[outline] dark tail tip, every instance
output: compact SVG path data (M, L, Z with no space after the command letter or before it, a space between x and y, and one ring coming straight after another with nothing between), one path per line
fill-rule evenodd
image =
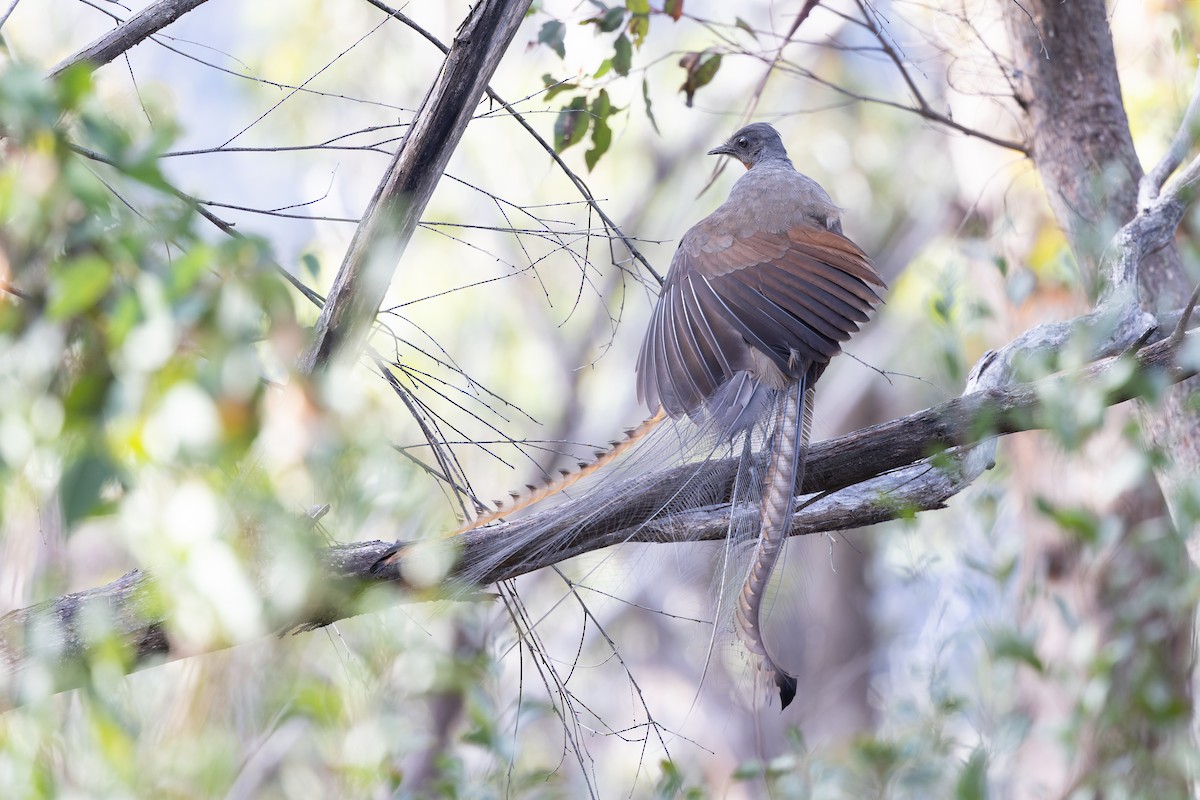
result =
M781 707L781 711L787 708L794 698L797 692L798 684L796 678L786 674L779 670L775 670L775 681L780 693Z

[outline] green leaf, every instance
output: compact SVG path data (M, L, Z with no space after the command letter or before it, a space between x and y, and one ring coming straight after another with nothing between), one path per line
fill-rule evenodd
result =
M743 19L739 17L736 17L735 27L746 32L757 41L757 35L751 26Z
M955 795L956 800L986 800L988 795L986 783L988 758L986 753L981 747L977 747L970 756L956 784Z
M64 110L74 109L92 90L92 75L95 69L90 65L81 63L73 66L60 75L56 80L58 99Z
M587 132L591 117L587 114L587 102L585 96L578 96L572 100L570 104L562 108L557 117L554 127L555 150L559 152L583 140Z
M166 279L166 293L169 300L173 302L178 302L185 299L194 286L207 271L214 260L214 254L208 247L198 246L191 248L179 258L172 263Z
M104 323L105 332L109 339L111 347L116 347L120 345L128 334L143 318L142 310L136 294L132 289L127 289L118 294L106 316Z
M648 15L651 10L649 0L627 0L626 6L630 13Z
M318 259L314 254L306 253L301 257L301 261L307 273L310 277L314 279L318 278L320 270L320 264Z
M705 58L704 52L692 52L684 55L680 60L679 65L685 69L686 73L685 81L680 90L686 93L686 104L688 108L692 106L695 92L712 81L721 65L721 56L717 54Z
M628 75L631 66L632 50L630 40L622 33L614 42L614 55L612 59L612 65L617 74L623 76Z
M683 0L666 0L663 9L665 14L671 17L674 21L678 21L681 17L683 12Z
M49 299L47 312L51 318L60 320L84 312L96 304L106 293L112 281L112 267L97 255L86 255L72 261L61 263L52 269L53 275L49 290Z
M653 128L657 134L661 135L652 111L652 103L649 94L648 81L644 78L642 84L642 92L646 114Z
M107 456L88 453L72 463L65 471L60 482L60 495L65 526L69 531L77 521L93 514L101 505L100 494L105 485L118 477L116 466Z
M625 20L626 10L620 7L609 8L601 17L596 18L600 31L608 33L618 30Z
M611 143L612 133L606 119L615 112L606 90L601 90L591 109L594 121L592 129L592 147L585 154L585 162L590 173L602 155L608 150Z
M654 797L658 800L666 800L677 797L684 785L684 777L675 763L664 758L660 763L662 774L655 787Z
M565 40L566 28L565 24L557 20L550 20L543 24L538 35L538 42L546 45L552 49L558 54L560 58L565 58Z
M633 41L633 44L640 49L644 41L649 29L649 18L648 13L636 13L631 16L627 28L627 30Z
M593 75L593 79L601 78L611 70L613 65L612 59L605 59L600 65L597 70Z
M1001 631L996 634L991 644L992 658L997 661L1010 660L1026 664L1039 673L1044 672L1045 666L1036 653L1033 642L1012 631Z

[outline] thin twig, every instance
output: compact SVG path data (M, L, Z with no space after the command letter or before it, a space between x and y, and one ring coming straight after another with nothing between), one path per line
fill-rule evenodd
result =
M555 150L527 120L508 103L499 96L489 85L485 90L489 99L498 104L516 120L535 140L568 178L590 206L594 209L606 226L613 230L631 254L656 281L660 285L664 282L662 277L636 247L634 238L626 236L600 205L585 182L570 168ZM427 40L445 54L449 52L449 48L435 36L399 10L390 7L379 0L365 0L371 5L400 21Z

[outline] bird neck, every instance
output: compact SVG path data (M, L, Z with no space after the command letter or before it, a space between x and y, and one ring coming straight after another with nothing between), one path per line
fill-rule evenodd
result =
M770 169L785 168L795 170L794 166L786 154L767 153L761 156L748 168L749 170L760 169Z

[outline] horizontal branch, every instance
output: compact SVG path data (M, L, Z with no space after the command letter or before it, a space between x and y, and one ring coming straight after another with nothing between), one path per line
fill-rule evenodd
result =
M1042 397L1062 396L1063 392L1099 391L1107 406L1134 398L1138 382L1132 378L1153 373L1174 384L1193 375L1196 368L1177 365L1174 356L1181 348L1196 347L1200 334L1166 331L1135 355L1099 360L1076 373L1049 377L1034 383L984 389L910 415L814 445L802 491L821 493L794 514L793 535L861 527L944 505L982 470L956 468L997 435L1042 427ZM126 645L130 671L197 652L178 652L165 632L167 619L155 603L152 574L135 570L105 586L48 600L0 618L0 684L10 704L23 702L21 677L32 669L51 667L58 691L82 684L95 642L88 637L84 622L106 615L117 638ZM576 535L570 548L547 555L534 543L486 575L486 583L509 579L577 555L624 542L673 542L723 538L728 528L728 503L652 519L670 486L685 479L693 468L685 466L631 480L619 509L581 526L571 515L570 504L514 521L471 531L451 541L463 550L458 570L469 574L485 550L495 552L493 536L522 541L529 525L544 525L549 514L561 519L561 529L573 527ZM377 541L330 547L318 554L320 604L280 626L287 630L315 628L360 612L357 597L372 584L403 583L400 562L380 568L380 564L404 544ZM717 481L732 482L733 464L729 461L715 471ZM988 354L987 364L996 364L997 354Z

